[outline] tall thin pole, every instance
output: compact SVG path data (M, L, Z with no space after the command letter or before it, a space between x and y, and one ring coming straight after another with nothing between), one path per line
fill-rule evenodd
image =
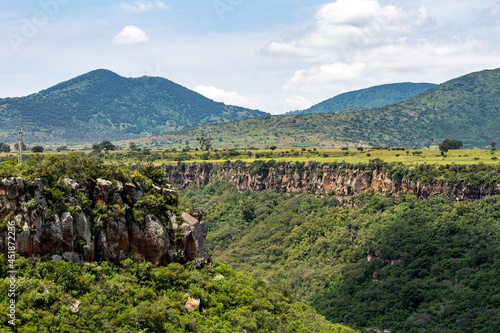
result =
M23 139L23 135L22 128L21 128L18 134L18 163L21 164L22 162L22 155Z

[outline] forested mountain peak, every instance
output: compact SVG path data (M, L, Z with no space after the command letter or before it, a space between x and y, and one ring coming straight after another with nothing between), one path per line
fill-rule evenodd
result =
M342 93L315 105L307 109L287 113L296 115L301 114L328 113L342 113L366 109L378 108L403 101L426 91L436 86L434 83L418 83L405 82L401 83L394 83L379 85L363 89Z
M128 139L159 134L166 131L192 126L231 121L246 118L268 116L263 112L216 102L169 80L159 77L126 78L106 69L98 69L63 82L34 94L25 97L0 99L0 115L4 121L0 125L0 140L9 142L12 129L22 127L25 131L27 140L31 142L94 142L102 140Z

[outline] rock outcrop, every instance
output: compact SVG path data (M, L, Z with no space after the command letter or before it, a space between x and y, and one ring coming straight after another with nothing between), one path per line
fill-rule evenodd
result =
M323 165L315 163L298 166L291 164L286 166L266 167L257 170L251 165L237 165L233 164L219 165L214 164L170 165L163 166L166 176L175 184L185 187L191 184L198 186L206 185L209 181L218 179L234 184L240 192L246 190L257 191L269 189L278 192L300 193L305 192L318 195L326 195L331 194L337 196L340 202L345 202L355 195L367 192L372 192L387 196L397 197L404 193L412 194L420 198L426 198L440 194L451 196L458 201L466 199L478 199L492 195L500 195L500 184L484 187L479 187L460 185L453 185L442 182L425 182L392 175L388 172L378 168L373 169L362 169L341 165Z
M173 262L195 261L199 265L203 265L209 258L205 250L205 238L207 234L207 224L184 212L179 216L169 211L151 212L139 203L145 192L141 184L114 182L103 179L92 181L83 187L71 179L64 179L55 186L44 179L25 180L21 178L7 178L0 182L0 217L4 221L16 221L16 252L25 257L52 257L56 259L62 258L76 262L100 261L105 260L117 263L132 254L137 254L157 265L164 265ZM148 199L163 202L176 202L175 190L154 186ZM0 235L0 251L5 253L7 246L7 231L1 230ZM163 195L164 201L160 200Z

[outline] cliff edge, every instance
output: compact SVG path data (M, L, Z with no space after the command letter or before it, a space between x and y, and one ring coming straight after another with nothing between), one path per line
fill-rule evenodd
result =
M15 220L17 253L25 257L51 257L55 260L63 258L77 263L106 260L116 263L133 254L139 255L156 266L176 262L195 261L197 265L203 265L209 258L205 250L205 238L207 234L207 226L205 222L179 210L176 192L168 187L160 187L150 183L111 181L100 178L81 184L70 178L63 178L54 182L44 178L24 179L20 177L3 178L0 183L0 218L3 222L0 231L0 251L6 252L8 232L5 227L6 222Z

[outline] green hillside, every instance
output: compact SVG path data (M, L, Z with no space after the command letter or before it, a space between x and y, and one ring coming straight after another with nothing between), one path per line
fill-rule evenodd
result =
M68 143L81 142L96 142L104 140L118 140L153 135L185 127L214 123L232 121L245 118L267 116L264 112L218 103L166 79L155 77L125 78L110 71L101 69L90 72L37 93L25 97L0 99L0 141L14 142L18 127L23 127L27 142L64 142Z
M340 94L334 97L317 104L308 109L289 112L289 115L309 114L320 113L343 113L382 107L404 101L428 90L436 86L435 84L427 83L412 83L407 82L401 83L386 84Z
M355 207L340 208L334 195L322 198L309 194L294 195L270 191L240 192L229 183L213 182L203 188L188 187L181 197L183 201L205 209L209 228L208 241L212 257L225 261L237 270L248 272L255 277L290 289L297 297L313 306L329 320L369 331L416 332L497 332L500 322L500 200L498 196L470 202L456 203L454 199L438 196L423 201L409 195L393 198L368 193L354 198Z
M325 147L352 145L423 147L431 138L437 143L446 138L451 138L463 141L465 148L488 147L491 142L500 140L500 68L468 74L439 85L423 93L403 102L381 108L350 113L332 114L287 115L245 120L224 124L206 126L186 129L171 133L161 139L164 144L173 146L182 140L204 135L212 137L215 147L250 146L263 147L272 145L290 147L324 146Z

